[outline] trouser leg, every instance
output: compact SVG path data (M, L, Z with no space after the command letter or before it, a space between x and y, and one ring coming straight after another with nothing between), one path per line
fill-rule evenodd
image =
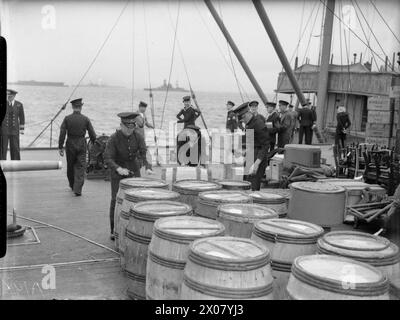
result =
M300 126L299 131L299 144L302 144L304 132L304 126Z
M1 160L7 160L7 152L9 136L5 134L1 136Z
M311 142L312 138L312 130L310 126L308 126L304 128L305 130L305 144L310 145L311 145L312 141Z
M344 134L343 133L340 137L341 142L342 146L342 148L345 148L345 141L346 135Z
M251 180L252 188L253 191L257 191L260 190L261 185L261 181L264 175L268 160L266 156L261 162L255 175L253 175Z
M20 150L19 139L19 135L11 135L10 138L10 152L11 160L20 160Z
M76 158L74 164L74 177L73 190L74 192L79 194L82 192L82 188L84 183L84 179L86 164L86 154L85 150L81 150L78 154L77 152Z
M110 223L110 227L111 233L114 233L114 214L116 202L116 197L119 187L119 185L120 179L112 179L114 178L110 179L111 183L111 197L109 215Z
M76 156L73 150L66 148L67 169L67 176L69 183L70 188L73 189L74 183L74 164L76 160Z

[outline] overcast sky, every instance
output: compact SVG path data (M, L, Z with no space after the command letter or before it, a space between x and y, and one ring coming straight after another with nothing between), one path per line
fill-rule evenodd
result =
M9 81L23 80L60 81L70 84L76 84L88 68L121 12L125 8L119 21L96 61L86 76L84 82L99 82L139 89L148 86L148 66L146 56L146 39L148 43L151 83L153 87L161 84L163 79L167 79L170 69L174 35L174 28L179 10L177 36L194 90L209 91L238 91L233 74L226 41L209 12L203 1L171 1L147 1L123 1L1 1L1 33L8 39ZM213 4L222 17L227 27L255 76L268 95L276 88L277 77L282 67L251 1L230 1L214 0ZM322 16L325 10L322 1L263 1L264 6L289 60L296 51L301 65L306 55L313 65L318 63ZM366 41L355 11L357 12L366 35L370 40L372 49L384 59L384 54L368 28L360 12L359 7L369 22L379 43L391 61L393 52L400 52L400 45L368 0L336 1L336 14L342 16L362 40ZM399 38L400 2L396 0L373 0L386 21ZM332 51L335 64L347 63L344 35L342 30L342 43L340 39L338 21L335 17ZM176 46L171 82L179 81L180 86L189 87L178 46ZM371 59L370 51L353 35L346 32L347 45L350 39L350 46L347 50L353 59L353 53L362 54L364 58ZM248 92L255 92L232 52L232 59L239 81ZM305 30L297 52L296 48L300 38L300 27ZM147 25L147 38L145 34L145 25ZM377 60L380 66L383 61ZM132 67L134 76L132 82Z

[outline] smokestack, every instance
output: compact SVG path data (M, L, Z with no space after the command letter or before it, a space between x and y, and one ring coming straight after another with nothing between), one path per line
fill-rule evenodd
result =
M385 65L384 70L387 71L388 61L388 56L386 56L385 59Z
M354 58L354 63L353 61L354 65L356 63L356 59L357 55L356 53L353 54Z
M362 63L362 51L360 54L360 63Z

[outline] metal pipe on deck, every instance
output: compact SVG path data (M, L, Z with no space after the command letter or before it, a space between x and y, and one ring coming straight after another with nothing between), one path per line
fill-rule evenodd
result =
M297 96L299 101L302 105L306 103L306 100L295 77L294 73L286 56L282 48L274 30L270 21L262 4L260 0L252 0L253 3L263 24L268 35L271 41L280 60L282 65Z
M43 161L21 160L0 160L0 165L4 173L5 172L30 171L55 170L62 169L62 161Z
M210 0L204 0L205 3L216 22L226 39L245 72L256 91L259 96L264 104L265 104L269 101L255 78L239 50L230 34L229 33Z

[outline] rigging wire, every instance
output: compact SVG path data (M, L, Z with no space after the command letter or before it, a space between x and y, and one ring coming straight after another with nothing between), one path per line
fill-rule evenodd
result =
M376 6L371 0L369 0L372 5L377 13L378 13L381 18L396 39L398 43L399 42L400 44L400 40L399 39L393 31L388 24L386 20Z
M185 62L183 53L180 44L178 37L177 40L177 44L179 53L181 58L185 73L188 83L192 98L195 103L196 107L200 110L200 108L197 102L195 94L192 87L190 79L188 70ZM202 120L204 126L211 141L212 138L210 134L206 123L204 117L202 113L200 113L200 116ZM168 6L168 11L171 25L172 29L174 26L170 12L169 8Z
M163 124L164 120L165 110L167 100L169 91L171 77L173 66L175 52L176 42L180 13L180 0L178 2L178 6L176 24L174 33L173 44L171 60L167 88L164 100L163 107L161 122L160 129L162 129ZM169 8L169 0L167 3L168 5L168 10Z
M372 17L371 22L372 20L371 27L373 27L373 25L374 21L375 23L375 11L372 12ZM371 32L369 29L368 41L366 42L369 43L371 38L372 33ZM365 57L368 49L368 48L367 46L364 51L364 55ZM372 55L371 54L369 50L368 54L369 52L369 58L373 59ZM369 60L368 58L367 62ZM372 60L371 63L372 65Z
M131 0L127 0L126 3L122 9L112 27L106 37L106 38L98 50L95 56L90 64L79 81L75 86L72 92L63 106L58 112L52 119L50 122L39 134L28 146L28 148L32 146L41 135L49 128L51 124L66 107L68 103L76 91L79 87L81 83L89 72L99 56L101 52L111 36L112 33L118 24L130 1Z
M240 89L240 87L234 64L233 61L231 53L231 50L228 41L226 40L227 49L229 56L232 68L233 73L235 78L236 84L238 88L239 93L242 101L242 103L244 103L244 99L242 93ZM223 16L221 7L220 0L218 2L221 19L223 22Z
M367 44L356 34L352 28L348 27L349 31L350 32L361 42L365 45L367 46ZM377 53L371 48L370 47L371 52L373 52L379 59L385 63L385 59L384 59ZM337 19L343 23L342 19L335 14L328 6L327 8ZM318 0L322 3L323 3L322 0ZM372 32L371 28L370 31ZM326 6L325 3L324 5ZM397 73L399 72L394 72Z
M366 38L366 40L369 47L370 45L370 44L367 34L366 34L361 21L358 15L357 11L354 12L356 12L356 16L357 18L363 33L365 38ZM377 68L378 70L379 68L375 58L374 54L371 51L371 55L373 60L374 61ZM353 2L352 0L350 1Z
M195 1L193 3L196 9L203 24L207 30L217 48L220 54L228 68L232 73L234 72L232 68L229 64L223 52L208 26L205 21ZM239 80L238 81L242 91L245 95L247 100L251 100L250 99L247 93L244 89L242 84L241 84Z
M325 11L325 7L324 5L321 18L321 22L320 39L319 51L318 58L318 63L319 67L321 65L322 53L322 49L323 41L320 40L323 38L324 23Z

